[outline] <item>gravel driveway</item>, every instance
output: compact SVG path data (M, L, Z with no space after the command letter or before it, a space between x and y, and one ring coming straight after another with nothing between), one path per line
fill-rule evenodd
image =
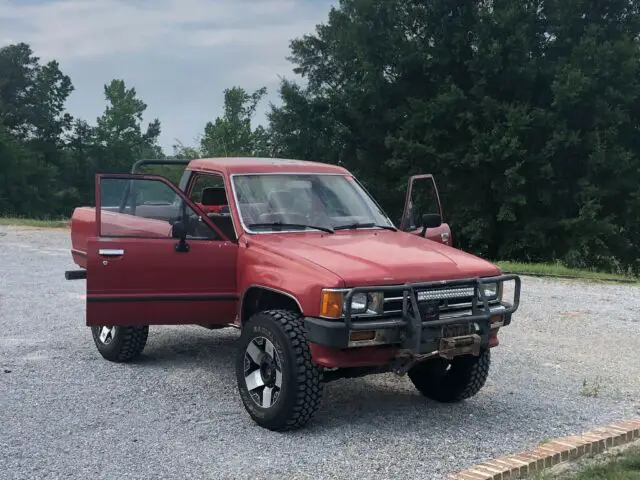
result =
M68 232L0 227L0 478L30 479L57 478L403 478L438 479L450 472L489 458L523 449L554 436L567 435L640 414L640 287L524 278L521 309L501 335L502 345L494 351L492 370L487 385L476 397L458 405L440 405L420 397L407 378L389 375L329 383L323 408L306 429L279 435L262 429L251 422L237 394L232 360L238 332L233 330L211 331L197 326L152 328L142 360L128 365L111 364L100 357L84 324L84 281L64 281L64 269L74 268L70 257Z

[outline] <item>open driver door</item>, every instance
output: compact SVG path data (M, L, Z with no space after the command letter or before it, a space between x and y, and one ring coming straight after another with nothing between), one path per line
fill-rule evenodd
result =
M451 230L448 224L443 222L443 214L438 191L433 175L428 174L410 176L400 228L403 231L412 233L443 244L452 246Z
M237 244L226 237L180 190L164 177L140 174L101 174L96 176L96 235L88 240L87 271L87 326L120 326L174 324L199 324L203 325L228 324L235 320L239 300L236 291L236 270Z

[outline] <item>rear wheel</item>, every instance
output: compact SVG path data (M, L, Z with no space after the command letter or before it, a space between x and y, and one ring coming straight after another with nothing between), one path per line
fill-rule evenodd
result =
M273 310L256 313L243 328L236 361L236 372L238 388L245 408L254 421L261 426L270 430L281 431L297 428L307 423L320 407L324 391L320 369L312 361L301 318L297 313L284 310Z
M423 395L434 400L447 403L458 402L471 397L478 393L484 385L488 376L490 364L490 349L484 349L479 356L467 355L456 357L452 360L440 358L419 363L408 371L408 375L415 386Z
M91 329L94 342L102 357L110 361L117 362L125 362L133 360L141 354L147 342L149 326L92 326Z

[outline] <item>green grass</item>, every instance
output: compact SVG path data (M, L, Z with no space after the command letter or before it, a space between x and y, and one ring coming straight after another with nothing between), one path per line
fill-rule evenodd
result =
M640 283L640 277L634 277L629 275L608 273L591 270L575 269L566 267L560 264L552 263L527 263L504 261L497 261L496 264L506 273L514 273L522 275L549 276L547 277L572 278L609 281L619 281L631 283ZM67 228L69 225L69 219L59 219L45 220L16 217L0 217L0 226L17 226L41 228Z
M628 450L619 455L603 461L585 467L574 472L572 476L566 478L573 480L640 480L640 447L635 447Z
M560 464L555 467L538 472L525 477L530 480L640 480L640 443L636 442L592 457L588 456L568 463Z
M530 275L556 277L575 278L611 281L619 281L635 283L640 282L640 278L622 274L616 274L601 272L593 270L586 270L569 268L559 264L545 263L526 263L503 261L497 261L496 263L504 272L513 273L524 275Z
M43 220L17 217L0 217L0 225L5 226L19 226L24 227L47 228L68 228L68 220L66 219Z

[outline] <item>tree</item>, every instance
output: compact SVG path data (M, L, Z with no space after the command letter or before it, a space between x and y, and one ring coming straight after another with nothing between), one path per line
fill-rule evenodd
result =
M549 260L560 259L571 265L640 271L637 187L640 181L639 104L640 32L637 2L616 1L603 3L574 0L481 1L469 0L341 0L315 32L291 42L294 69L308 81L304 88L288 80L281 83L282 107L272 108L269 116L273 145L279 152L343 164L355 172L396 219L402 206L402 194L408 175L425 171L434 173L441 189L447 219L453 226L458 247L496 259Z
M63 207L67 191L54 187L63 169L65 141L64 136L69 130L73 118L65 110L65 103L73 88L70 78L62 73L56 60L41 64L28 45L21 43L0 48L0 124L4 155L0 170L4 172L0 190L4 190L5 209L21 215L57 214Z
M224 112L222 117L218 117L212 122L208 122L205 127L203 136L200 143L200 151L202 156L256 156L265 155L268 149L267 134L261 125L252 131L251 120L255 113L257 105L267 92L267 88L263 87L250 94L240 87L233 87L224 91Z
M124 81L115 79L104 87L104 93L107 104L105 111L98 119L95 133L98 144L103 147L104 158L100 160L101 169L106 172L128 170L134 162L142 158L155 157L162 155L161 151L157 143L158 138L161 132L160 121L156 119L152 120L147 127L143 129L143 115L147 108L146 104L138 98L135 88L127 88Z

